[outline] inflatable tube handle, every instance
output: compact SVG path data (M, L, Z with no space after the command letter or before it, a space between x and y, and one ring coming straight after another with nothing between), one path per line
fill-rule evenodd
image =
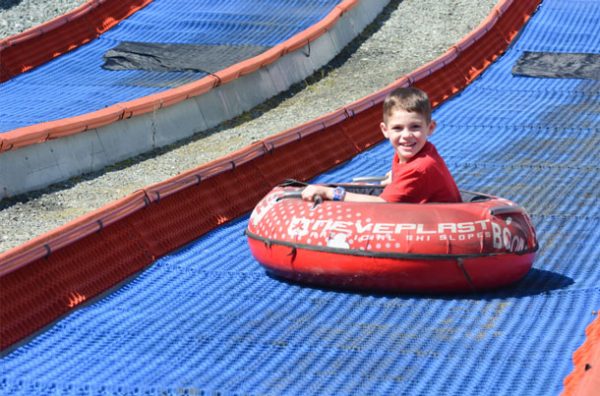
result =
M494 216L512 214L525 214L525 209L519 206L510 206L506 205L508 206L501 206L493 207L489 209L491 215Z
M360 183L380 183L387 178L385 177L387 176L362 176L360 177L356 177L352 179L353 182Z
M280 196L276 199L278 202L284 199L302 199L302 191L286 191ZM315 208L323 202L323 198L319 195L315 195L313 199L313 205L311 209Z
M283 195L278 196L276 200L279 201L285 199L301 199L302 197L302 191L286 191L281 194Z

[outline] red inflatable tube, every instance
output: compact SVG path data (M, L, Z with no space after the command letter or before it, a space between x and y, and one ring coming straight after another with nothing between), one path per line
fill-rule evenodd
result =
M251 215L246 233L252 254L268 271L276 276L305 283L337 288L391 292L423 292L428 293L478 291L496 288L516 282L526 275L533 263L538 246L534 229L527 213L523 208L508 200L484 194L463 192L464 203L442 204L365 203L325 201L317 204L301 200L300 195L302 187L298 185L283 185L275 188L258 203ZM348 191L379 194L382 187L362 184L344 184Z

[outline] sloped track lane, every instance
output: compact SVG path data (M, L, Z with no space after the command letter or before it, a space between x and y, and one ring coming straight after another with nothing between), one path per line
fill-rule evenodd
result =
M271 47L308 28L329 14L340 0L306 1L302 7L295 1L278 1L270 6L264 2L254 3L243 0L229 0L221 2L178 0L174 2L157 0L152 2L94 40L29 72L2 83L3 99L3 116L0 122L0 131L5 132L29 125L80 115L162 91L205 77L208 73L156 73L139 70L116 72L103 69L103 54L123 41L159 43L218 45L249 45ZM188 10L185 15L180 14L182 9Z
M389 0L360 1L356 0L283 0L276 2L250 2L246 0L230 0L222 2L159 1L151 3L96 39L37 68L3 83L0 114L0 197L8 197L42 188L170 144L230 120L307 77L334 57L376 17ZM203 54L200 71L160 71L140 69L111 71L103 69L103 55L132 41L146 44L193 48ZM189 12L182 18L180 9L185 9Z

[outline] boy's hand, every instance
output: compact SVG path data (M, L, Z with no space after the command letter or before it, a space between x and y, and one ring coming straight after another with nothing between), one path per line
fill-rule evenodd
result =
M325 200L333 200L333 189L328 187L317 185L308 185L302 192L302 199L313 202L315 196L319 196Z
M384 179L382 180L380 184L383 186L385 186L389 185L392 181L392 174L391 170L387 172Z

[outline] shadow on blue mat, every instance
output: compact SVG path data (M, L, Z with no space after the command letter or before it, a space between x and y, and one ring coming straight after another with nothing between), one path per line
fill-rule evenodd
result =
M446 300L458 300L462 299L475 300L487 300L524 297L544 294L564 289L573 284L574 280L567 276L555 272L532 268L526 276L520 281L513 285L491 291L480 292L476 291L468 293L423 294L407 293L384 293L364 291L354 291L342 288L330 287L321 287L287 280L267 273L268 276L280 282L286 283L290 285L300 286L312 289L339 293L352 294L375 297L414 298L439 299Z

